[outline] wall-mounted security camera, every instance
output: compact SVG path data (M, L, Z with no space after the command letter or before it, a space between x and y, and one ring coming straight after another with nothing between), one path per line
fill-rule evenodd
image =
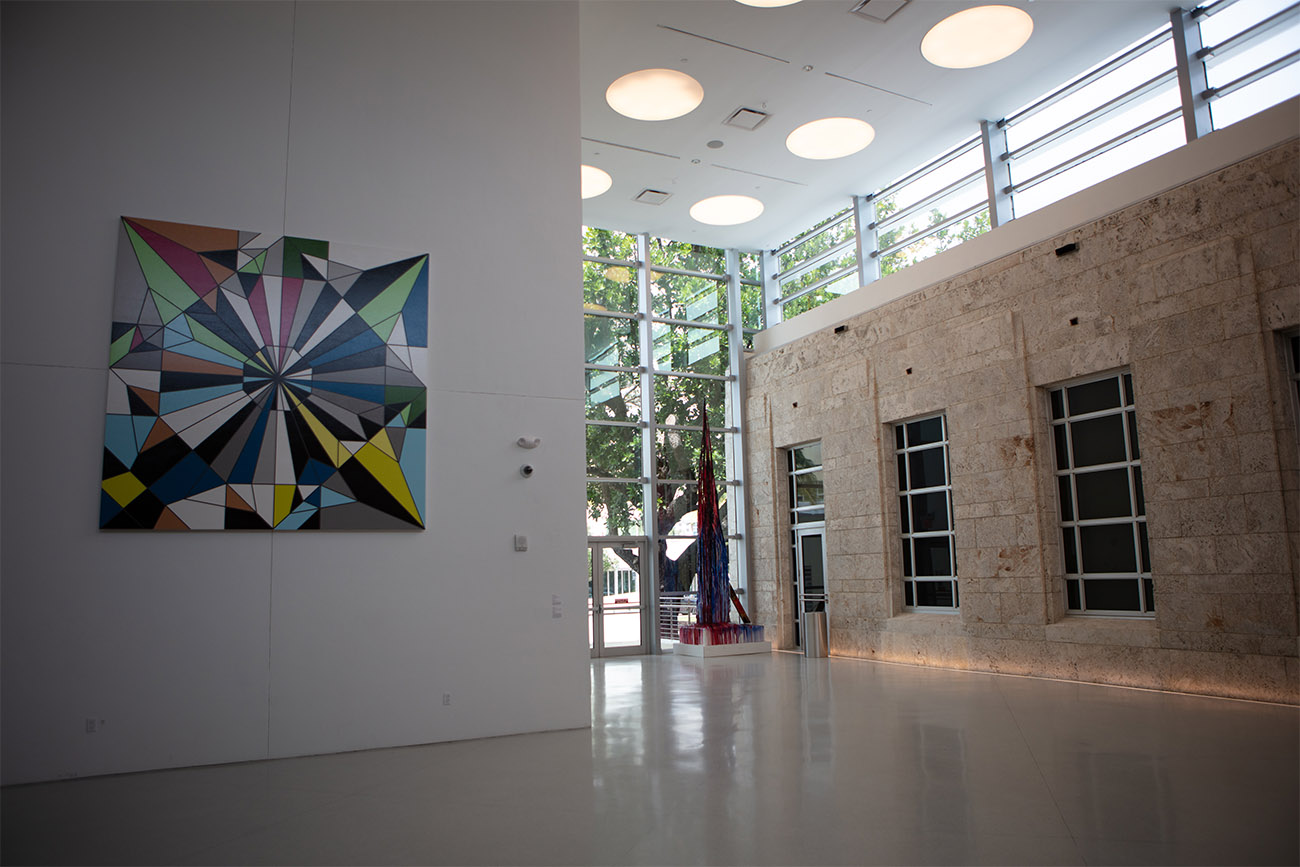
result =
M520 467L520 473L522 477L529 478L534 474L534 466L525 464Z

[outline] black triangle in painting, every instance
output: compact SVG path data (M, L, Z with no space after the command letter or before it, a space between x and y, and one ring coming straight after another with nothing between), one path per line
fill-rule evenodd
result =
M238 276L244 291L245 297L253 290L261 276L260 274L250 274L239 271Z
M238 251L234 249L223 250L203 251L199 255L215 263L232 271L238 271Z
M301 266L303 279L318 280L326 280L325 276L320 273L309 260L307 256L300 254L301 262Z

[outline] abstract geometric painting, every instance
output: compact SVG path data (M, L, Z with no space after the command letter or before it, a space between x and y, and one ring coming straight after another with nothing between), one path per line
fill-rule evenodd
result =
M252 232L123 217L121 221L111 342L100 522L101 528L334 530L423 528L425 505L426 388L420 374L427 366L428 255L408 256L296 237L269 238Z

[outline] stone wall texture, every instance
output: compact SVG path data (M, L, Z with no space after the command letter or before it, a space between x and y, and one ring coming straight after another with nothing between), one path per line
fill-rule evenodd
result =
M1300 593L1300 491L1295 385L1289 378L1284 335L1300 323L1299 149L1294 141L858 316L840 333L822 331L747 360L746 434L752 610L781 648L794 646L794 607L785 448L819 439L824 454L829 636L831 655L1300 703L1297 600ZM1067 615L1046 389L1065 381L1120 369L1133 373L1156 608L1153 619ZM955 614L906 612L903 606L892 423L942 411L948 418L960 607ZM1058 258L1055 248L1073 241L1079 250Z

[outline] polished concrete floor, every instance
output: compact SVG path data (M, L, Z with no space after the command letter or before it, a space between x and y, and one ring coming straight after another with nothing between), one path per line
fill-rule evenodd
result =
M1294 864L1300 859L1300 711L1294 708L1094 686L778 653L697 661L666 656L592 663L592 729L14 787L2 791L0 855L4 863L181 864Z

